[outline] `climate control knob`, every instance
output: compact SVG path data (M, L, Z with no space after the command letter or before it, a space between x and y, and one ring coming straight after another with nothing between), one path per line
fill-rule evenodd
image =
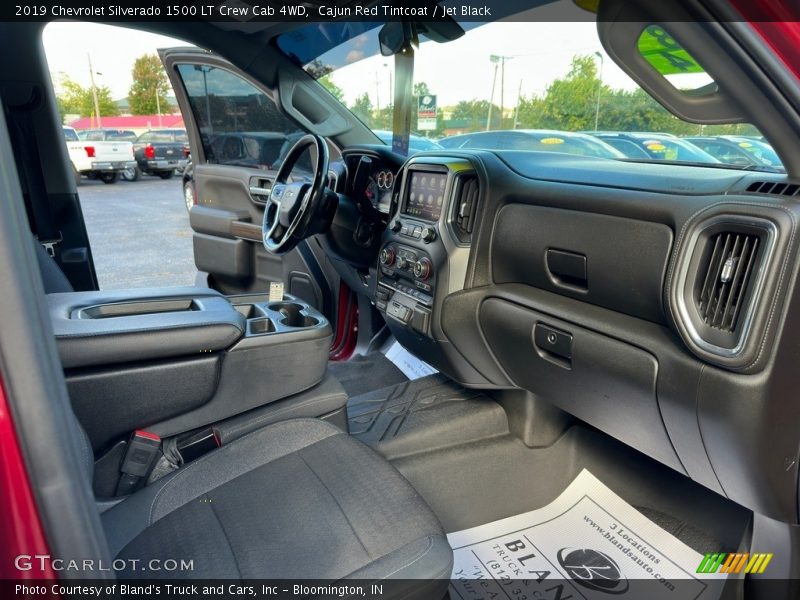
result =
M415 263L414 268L414 277L422 281L428 280L432 273L432 264L430 260L426 257L422 257Z
M394 248L391 246L387 246L382 249L379 256L380 263L385 266L391 266L395 263L396 254Z

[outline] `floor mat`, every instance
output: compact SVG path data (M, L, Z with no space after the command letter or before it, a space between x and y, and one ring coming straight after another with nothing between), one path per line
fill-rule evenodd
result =
M337 378L351 398L367 392L404 382L409 380L404 373L380 352L373 352L366 355L358 355L347 361L329 363L329 370Z
M654 523L608 488L587 470L583 470L557 498L539 509L447 535L455 555L450 598L503 597L549 597L606 598L611 594L623 598L698 598L702 600L719 597L727 575L698 573L703 556Z
M587 469L641 512L697 552L738 548L747 533L752 516L751 512L596 430L576 423L553 444L547 447L529 448L511 434L393 459L392 463L411 483L438 516L446 532L458 531L543 507L559 496L583 469Z
M504 410L495 402L479 392L462 387L439 373L367 393L350 399L347 406L350 434L373 447L389 459L508 434L508 424Z

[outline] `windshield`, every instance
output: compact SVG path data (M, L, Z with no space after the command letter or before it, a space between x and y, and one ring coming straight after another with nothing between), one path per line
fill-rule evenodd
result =
M395 72L395 57L380 55L378 36L383 23L314 23L277 37L277 46L309 73L388 145L394 134L407 136L409 153L431 149L425 145L436 144L444 148L483 148L495 150L542 151L625 160L701 163L721 168L744 168L738 164L726 164L679 137L706 135L761 136L753 125L700 125L679 120L648 95L606 54L598 38L596 26L583 12L571 22L528 19L524 22L460 23L465 35L445 43L434 42L421 35L414 53L412 90L406 96L399 94L405 111L411 111L408 131L393 131L395 111L396 87L406 74ZM685 53L681 54L682 73L672 62L656 60L663 53L658 41L666 38L662 27L650 26L638 49L675 87L697 91L713 82L700 63ZM592 135L602 132L616 134L613 141ZM583 137L571 137L582 131Z

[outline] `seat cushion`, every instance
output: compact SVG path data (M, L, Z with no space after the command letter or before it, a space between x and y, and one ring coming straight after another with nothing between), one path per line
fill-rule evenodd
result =
M411 485L381 456L328 423L314 419L298 419L277 423L255 431L207 455L126 500L102 515L113 556L125 559L193 559L193 572L158 572L159 577L189 577L339 580L343 578L376 579L420 579L445 581L450 575L453 554L437 519ZM125 577L147 577L149 573L133 571L119 574ZM430 587L420 597L433 597Z

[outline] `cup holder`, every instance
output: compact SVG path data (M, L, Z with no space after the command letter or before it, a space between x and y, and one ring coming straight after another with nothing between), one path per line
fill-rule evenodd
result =
M313 327L319 324L319 321L316 317L300 315L292 319L282 319L281 323L289 327L300 328L308 328Z
M252 319L263 315L263 311L259 311L254 304L243 304L239 305L234 305L234 309L242 315L247 319Z
M258 335L276 332L276 328L274 322L270 319L265 317L263 318L257 318L249 320L248 323L249 330L252 335Z
M319 320L312 316L307 316L302 313L304 306L293 302L277 302L269 304L268 308L272 311L279 313L281 316L280 323L285 326L296 328L306 328L315 326L319 324Z

